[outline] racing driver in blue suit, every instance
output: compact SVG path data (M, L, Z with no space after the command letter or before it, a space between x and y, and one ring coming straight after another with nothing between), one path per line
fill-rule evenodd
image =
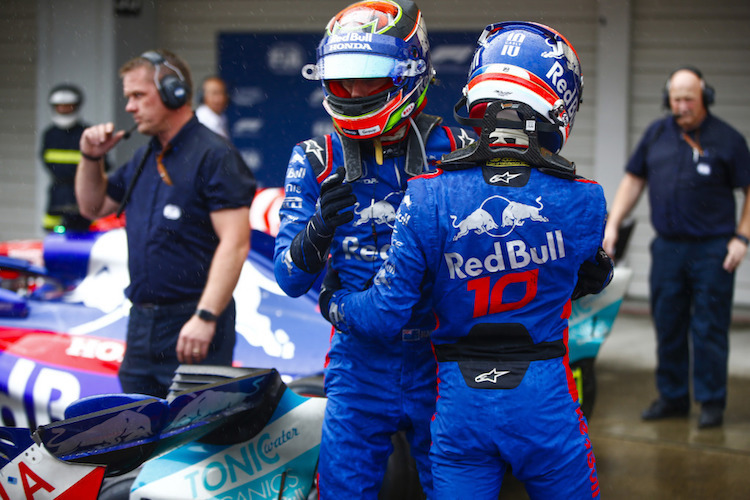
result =
M409 178L431 170L442 155L473 143L473 132L441 126L441 118L422 113L427 89L434 76L422 12L410 0L357 2L332 17L317 51L317 64L302 69L308 79L321 80L325 96L323 106L333 119L335 133L302 141L294 147L286 174L284 203L280 211L281 222L274 253L275 276L281 288L290 296L300 296L311 288L327 264L338 275L346 290L363 290L386 258L396 214ZM426 302L415 307L409 317L391 332L375 326L370 339L332 334L324 378L327 401L320 454L318 484L321 499L377 499L385 473L394 433L405 431L416 463L423 492L431 498L430 425L436 398L435 362L428 336L435 322ZM390 336L388 342L376 337Z
M600 291L612 277L612 262L600 248L607 210L601 186L577 176L573 165L557 154L568 139L581 98L582 80L578 55L563 36L542 24L511 22L489 25L479 39L464 93L455 110L466 102L470 117L458 121L480 127L479 143L445 156L438 171L412 178L398 212L387 259L368 290L356 294L327 275L320 298L322 312L336 325L341 339L366 338L397 331L408 322L413 307L429 292L438 323L431 336L438 365L438 398L432 428L433 487L436 499L497 499L508 465L533 499L600 497L596 461L567 358L568 319L571 313L571 298Z

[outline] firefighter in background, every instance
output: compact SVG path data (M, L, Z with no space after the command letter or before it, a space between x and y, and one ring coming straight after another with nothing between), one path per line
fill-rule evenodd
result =
M80 215L74 191L75 174L80 158L79 146L80 138L87 125L80 120L80 112L84 99L83 92L77 86L68 84L58 84L50 92L48 101L51 108L52 124L44 131L41 149L41 159L50 176L46 209L42 224L44 229L48 231L58 230L83 231L88 229L91 221Z

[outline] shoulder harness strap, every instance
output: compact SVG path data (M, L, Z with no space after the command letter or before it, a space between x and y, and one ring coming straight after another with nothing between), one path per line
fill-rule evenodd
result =
M554 125L537 122L534 118L533 110L526 104L512 102L511 107L520 114L523 120L521 124L530 141L527 149L519 149L505 146L491 147L492 141L490 134L500 127L513 128L519 128L519 122L499 119L496 114L503 109L504 102L498 100L489 104L482 120L467 119L458 115L458 111L465 102L466 97L461 98L454 108L454 115L461 124L476 126L481 126L481 133L478 141L466 147L443 156L441 167L446 170L458 170L473 167L494 158L506 157L523 161L547 174L568 179L577 179L575 164L560 156L540 147L538 142L537 131L547 128L554 130Z
M405 172L411 177L424 173L423 166L426 160L423 145L427 143L427 138L442 121L441 117L420 113L415 120L418 137L412 127L409 132L406 155ZM346 174L345 182L354 182L362 176L362 167L359 141L347 137L339 133L343 151Z
M416 132L419 133L419 137L412 131L410 131L408 139L405 168L405 172L411 177L424 173L424 165L426 161L424 146L427 142L428 137L441 122L442 124L442 117L421 113L415 118Z

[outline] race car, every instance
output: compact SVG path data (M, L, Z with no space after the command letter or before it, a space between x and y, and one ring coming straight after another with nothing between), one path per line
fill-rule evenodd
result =
M123 292L129 282L125 231L121 224L108 224L107 230L82 233L50 233L41 241L6 242L0 246L0 425L32 428L62 419L65 408L78 399L96 394L121 392L117 373L125 348L125 334L130 304ZM254 203L251 218L253 226L252 245L234 293L237 304L237 344L235 350L235 365L277 369L285 381L321 374L332 327L319 315L316 291L295 299L285 296L274 279L271 261L274 228L278 226L277 214L284 190L261 190Z

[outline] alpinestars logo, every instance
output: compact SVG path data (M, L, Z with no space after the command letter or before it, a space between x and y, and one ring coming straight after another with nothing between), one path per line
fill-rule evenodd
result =
M490 372L483 373L478 375L474 379L476 383L488 382L496 385L498 377L499 378L511 372L507 370L499 371L494 367Z
M509 184L510 181L518 177L523 174L517 173L511 173L506 171L501 174L494 175L489 179L489 183L494 184L500 183Z
M470 145L474 143L476 141L471 137L469 136L466 130L462 129L461 129L459 134L456 138L461 142L461 146L458 148L461 149Z
M305 148L305 153L310 153L314 154L316 158L317 158L321 165L325 165L326 163L323 158L323 154L324 148L319 145L316 141L311 139L304 142Z
M548 222L547 218L541 215L541 211L544 207L541 201L541 196L536 199L537 206L530 205L510 200L502 196L496 195L485 199L477 209L458 223L456 215L450 215L453 227L459 230L452 240L455 241L467 235L472 231L476 234L487 234L493 237L500 238L507 236L517 227L523 226L529 220L536 222ZM492 214L500 212L500 208L493 205L503 202L507 205L501 211L501 226L496 222ZM510 227L505 232L497 234L492 231L502 228ZM493 206L488 211L484 206ZM497 202L492 200L502 200Z

